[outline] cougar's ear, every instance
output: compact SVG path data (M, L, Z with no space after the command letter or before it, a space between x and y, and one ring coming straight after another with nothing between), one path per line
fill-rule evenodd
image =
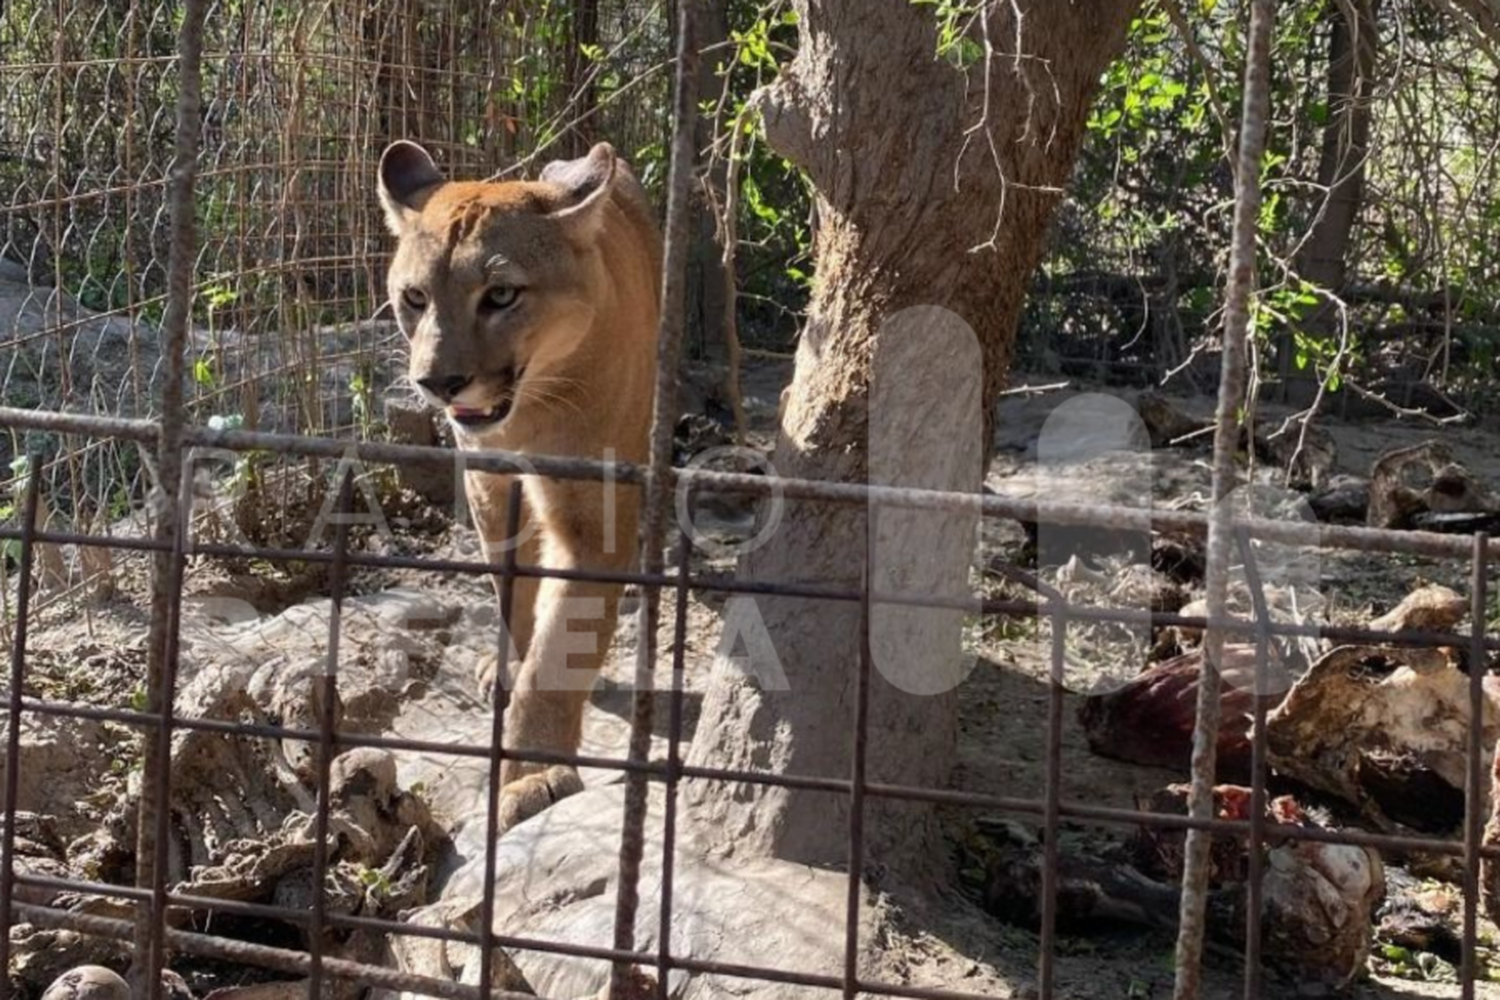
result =
M557 200L549 215L565 222L575 233L590 239L603 224L604 210L617 175L617 159L612 145L602 142L595 145L586 156L575 160L551 162L542 169L540 180L559 188Z
M444 178L425 149L413 142L402 140L391 144L383 153L378 170L379 196L389 227L399 237L411 219L420 209L431 189L444 182Z

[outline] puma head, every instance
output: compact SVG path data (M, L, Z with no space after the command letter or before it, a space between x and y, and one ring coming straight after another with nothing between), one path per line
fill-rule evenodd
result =
M409 377L432 405L444 408L458 426L475 431L502 423L525 396L526 379L543 375L576 352L608 296L600 260L612 192L624 170L610 145L600 142L582 159L550 163L535 182L448 181L426 151L414 142L398 141L385 150L378 169L380 203L398 244L388 276L389 297L400 327L410 344Z

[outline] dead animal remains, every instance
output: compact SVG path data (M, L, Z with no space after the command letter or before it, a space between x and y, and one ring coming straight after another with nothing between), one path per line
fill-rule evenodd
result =
M1264 961L1270 970L1298 984L1299 989L1344 989L1364 974L1372 945L1375 913L1385 896L1385 870L1377 851L1359 846L1273 838L1264 846ZM1058 922L1064 932L1076 932L1107 920L1170 929L1177 925L1182 833L1145 826L1128 850L1072 846L1064 838L1059 855ZM1006 921L1035 927L1040 918L1042 847L1036 837L1018 823L980 823L986 857L981 895L986 909ZM1246 842L1243 835L1214 839L1208 930L1211 939L1238 951L1244 941ZM1214 789L1217 819L1248 820L1251 792L1241 786L1220 786ZM1268 802L1266 817L1270 823L1311 827L1323 825L1287 795ZM1171 786L1142 805L1150 811L1186 814L1187 787Z

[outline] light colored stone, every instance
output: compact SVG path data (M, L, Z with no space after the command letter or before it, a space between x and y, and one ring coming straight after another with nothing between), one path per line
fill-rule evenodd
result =
M843 970L848 879L844 873L772 860L739 860L708 856L687 812L680 817L673 869L672 950L677 956L836 976ZM503 835L496 846L495 932L591 947L608 947L613 940L624 785L594 787L563 800ZM603 962L518 950L511 957L539 996L592 997L605 985L608 968ZM662 789L654 789L646 827L635 944L638 949L653 953L659 941L662 873ZM668 975L671 996L684 1000L821 998L825 991L775 983L674 971ZM483 886L484 858L477 857L453 874L444 890L445 901L412 918L427 923L434 917L452 923L455 915L477 909ZM872 906L867 902L861 940L874 943Z
M96 965L83 965L75 968L65 973L52 983L43 995L42 1000L130 1000L129 986L120 975L107 968Z

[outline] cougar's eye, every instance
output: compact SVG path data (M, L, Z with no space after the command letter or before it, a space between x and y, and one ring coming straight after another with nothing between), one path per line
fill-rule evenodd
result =
M494 310L501 310L511 307L518 299L521 290L513 286L493 286L486 291L482 300L482 307Z
M428 303L428 298L425 292L419 288L412 286L403 290L401 294L404 304L415 310L424 310Z

